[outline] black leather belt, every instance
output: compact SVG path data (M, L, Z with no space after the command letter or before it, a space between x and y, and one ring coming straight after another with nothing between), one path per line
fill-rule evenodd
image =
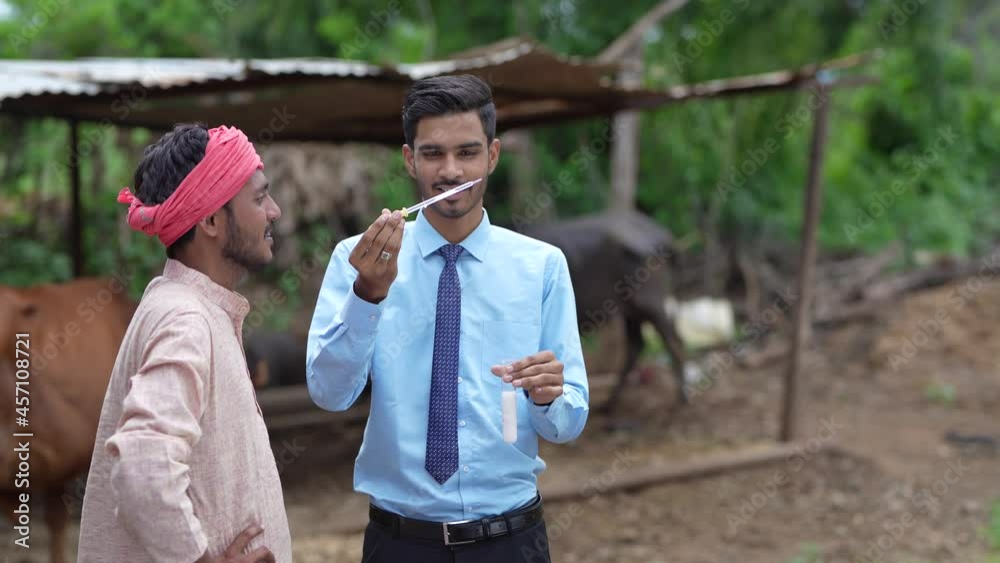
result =
M543 510L540 496L536 496L535 500L523 507L499 516L480 519L449 522L435 522L406 518L379 508L370 503L370 520L398 532L399 538L428 540L448 545L469 544L484 540L505 536L527 528L542 520Z

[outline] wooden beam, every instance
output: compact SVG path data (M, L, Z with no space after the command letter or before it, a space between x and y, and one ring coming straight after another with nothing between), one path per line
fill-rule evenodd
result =
M297 385L259 389L256 393L258 403L265 417L288 414L297 414L307 411L323 411L313 401L305 384Z
M804 206L798 290L799 299L795 305L795 328L791 347L789 364L786 374L780 439L783 443L792 441L796 435L798 420L798 390L800 386L802 351L810 336L811 306L816 253L816 232L822 207L822 175L828 124L828 116L832 93L824 84L818 83L821 104L814 111L814 125L809 157L808 181Z
M658 463L628 471L620 476L602 492L632 491L646 487L703 478L707 478L733 471L750 469L783 460L804 449L804 444L769 444L760 448L751 448L672 463ZM561 484L542 488L541 494L545 500L551 502L571 500L582 497L587 488L581 488L579 483L559 483Z
M69 144L70 152L69 164L71 185L71 201L70 218L67 237L69 242L74 277L81 277L84 272L84 262L82 222L81 187L79 160L79 122L75 120L70 120Z
M333 412L315 408L304 412L273 415L265 415L265 423L268 430L271 434L314 426L323 426L339 428L346 428L363 423L367 420L368 414L367 409L352 409L342 412Z
M625 103L628 107L635 109L651 109L668 104L698 99L744 95L751 95L805 88L817 84L823 71L838 71L862 64L873 57L876 53L862 53L817 64L811 64L795 69L789 69L670 87L659 91L633 93ZM837 78L823 77L827 90L845 87L857 87L877 83L879 79L868 76L846 76Z
M641 488L710 477L730 472L751 469L784 460L804 450L805 444L779 444L708 456L698 459L686 460L670 463L658 463L644 467L631 468L601 490L600 494L632 491ZM581 487L579 481L540 487L540 494L545 502L562 502L591 497L595 493L586 487ZM354 515L351 519L342 519L332 524L323 523L321 530L317 529L315 533L334 534L350 534L363 532L368 522L367 513ZM820 453L841 453L836 446L827 445L822 447Z

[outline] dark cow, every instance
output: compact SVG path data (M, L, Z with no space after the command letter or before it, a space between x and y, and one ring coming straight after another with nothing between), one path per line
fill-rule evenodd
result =
M244 347L249 373L256 389L270 387L306 385L306 369L305 365L306 341L285 332L273 332L262 330L256 330L244 339Z
M116 279L82 279L64 284L53 284L21 289L0 286L0 451L0 509L10 515L21 508L20 496L19 459L11 440L14 432L30 432L28 484L32 501L42 499L51 536L51 562L65 562L67 511L62 495L66 482L89 468L95 441L97 427L107 386L120 344L135 309L135 303L128 300L124 283ZM29 335L30 366L26 394L19 394L23 408L25 395L29 400L27 412L15 413L15 382L21 379L15 369L15 340L20 333ZM15 426L15 418L26 413L29 427Z
M664 306L669 290L673 238L668 231L643 214L630 211L614 211L570 220L523 226L518 230L524 234L559 247L566 256L576 298L578 322L582 334L588 335L605 326L614 315L622 315L627 339L626 361L619 376L619 382L603 407L605 411L613 410L620 396L627 376L635 366L644 346L641 330L642 322L650 322L662 338L673 361L673 372L677 384L679 401L686 404L687 396L684 389L686 361L683 345Z

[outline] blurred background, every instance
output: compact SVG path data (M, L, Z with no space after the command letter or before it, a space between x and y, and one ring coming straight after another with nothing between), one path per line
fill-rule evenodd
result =
M329 254L337 242L364 229L381 209L412 205L417 194L402 165L399 110L407 83L423 75L474 72L492 85L498 100L502 155L485 200L492 222L557 243L570 258L593 397L591 422L574 444L541 447L548 469L541 479L554 561L941 562L1000 562L1000 331L999 106L1000 5L986 0L729 0L653 1L517 0L507 5L484 1L208 0L0 0L0 284L23 292L84 277L124 279L129 289L114 298L137 300L166 258L158 242L128 230L116 194L128 185L143 149L175 121L242 119L219 108L248 103L247 122L284 215L278 227L275 263L240 289L255 305L245 328L248 364L268 420L283 481L298 561L359 561L367 501L351 491L351 472L368 406L333 415L311 407L302 387L305 336ZM84 476L48 487L60 501L38 510L68 515L64 553L73 561ZM47 561L52 535L37 517L30 553L14 547L11 527L0 528L5 561ZM607 298L628 309L621 283L656 299L657 308L628 316L602 307ZM680 333L684 359L663 345L664 317ZM87 316L73 307L33 337L44 346L50 327ZM67 366L65 377L107 379L106 369ZM11 385L4 384L0 416L13 420ZM59 342L46 371L58 395ZM60 417L59 407L37 404L35 416Z

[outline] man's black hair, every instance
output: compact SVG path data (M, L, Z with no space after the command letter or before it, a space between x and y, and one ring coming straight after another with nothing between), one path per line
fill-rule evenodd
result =
M474 111L478 112L488 143L494 139L496 131L496 110L490 87L481 78L471 75L433 77L417 81L408 90L402 114L405 141L412 149L418 123L422 118Z
M207 126L199 123L177 125L155 143L147 147L136 169L133 186L136 197L146 205L154 205L162 203L174 192L184 179L204 158L209 138ZM193 240L195 231L194 226L167 248L167 257L175 258L177 252Z

